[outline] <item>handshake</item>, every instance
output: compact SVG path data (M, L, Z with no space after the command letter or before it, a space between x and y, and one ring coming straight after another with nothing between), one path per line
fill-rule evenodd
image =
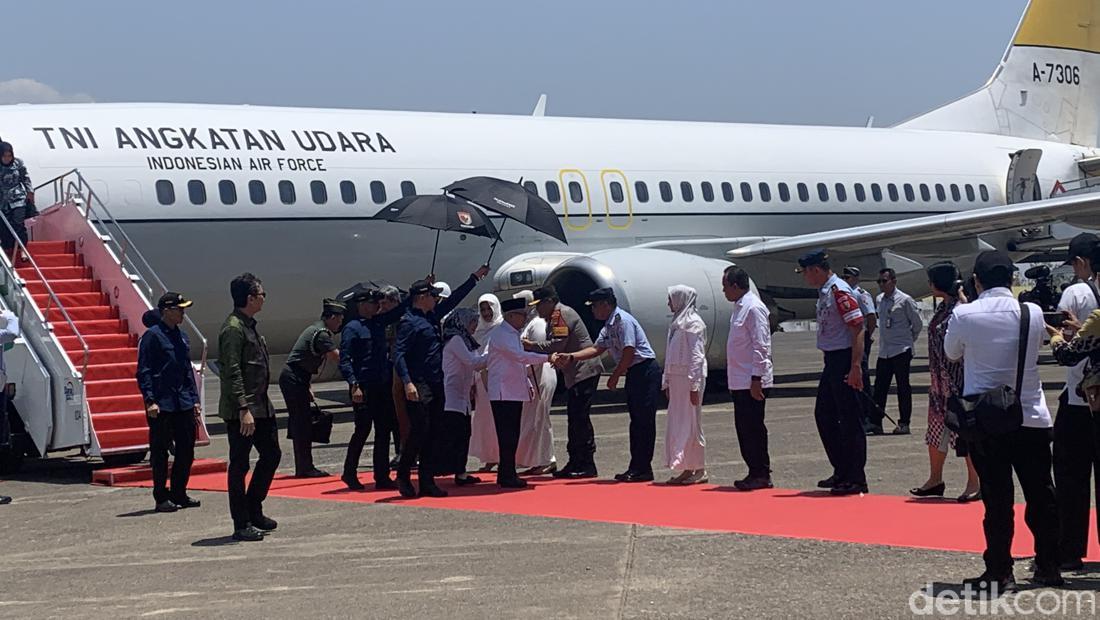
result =
M548 362L556 368L561 369L565 368L574 362L574 358L572 354L552 353Z

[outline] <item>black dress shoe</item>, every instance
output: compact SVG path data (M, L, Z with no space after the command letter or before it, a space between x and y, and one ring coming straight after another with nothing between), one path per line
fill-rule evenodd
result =
M301 473L295 475L296 478L322 478L327 477L331 474L315 468L314 469Z
M4 505L12 503L13 499L11 498L13 497L0 495L0 505Z
M960 495L957 499L957 503L969 503L979 501L983 498L980 490L977 491L972 493L964 493Z
M598 477L598 473L595 467L590 467L592 468L575 469L563 476L559 476L556 472L554 475L556 477L576 480L579 479L592 479Z
M464 486L476 484L482 482L482 479L472 475L468 475L465 477L455 477L455 484L458 486Z
M881 424L868 423L864 424L864 429L865 435L872 436L882 436L886 434L884 429Z
M830 489L830 493L835 496L844 496L855 495L867 492L867 486L864 484L841 482Z
M166 499L165 501L157 503L155 506L155 512L160 513L172 513L177 511L181 508L173 502Z
M233 532L232 537L234 540L246 542L262 541L264 539L264 535L262 531L251 525L238 529Z
M420 497L433 497L438 498L447 497L448 493L434 484L426 485L422 484L419 491Z
M180 509L193 508L197 508L201 506L201 501L192 498L188 496L183 497L178 499L172 500Z
M652 472L645 473L635 472L627 472L621 479L616 475L616 479L621 482L628 483L633 483L650 482L654 480L654 476Z
M999 595L1018 592L1018 588L1014 576L1010 575L1002 577L994 577L988 573L984 573L976 578L964 579L963 585L971 587L982 593L995 593Z
M817 488L829 489L833 488L840 483L838 476L834 474L827 478L817 482Z
M251 519L252 526L264 532L276 530L278 524L275 520L262 514L254 515Z
M1060 572L1056 567L1051 569L1038 569L1033 573L1032 582L1043 587L1061 587L1065 585L1065 581Z
M942 482L929 488L916 487L909 490L910 494L916 497L943 497L947 486Z
M410 478L400 477L397 480L398 489L401 496L409 499L417 497L417 493L416 489L412 484Z
M570 473L574 471L575 468L572 462L568 462L563 468L557 470L551 473L552 477L561 479L564 478L568 478Z
M734 483L735 488L741 491L750 491L773 488L773 484L770 477L746 477L745 479L739 480Z
M375 481L374 484L376 490L399 490L399 485L393 480L388 478L384 478Z
M345 474L340 478L350 490L357 491L361 491L365 489L365 486L359 481L357 476L350 476Z
M517 478L508 478L497 481L498 486L502 488L514 488L516 489L528 487L528 483L516 477Z

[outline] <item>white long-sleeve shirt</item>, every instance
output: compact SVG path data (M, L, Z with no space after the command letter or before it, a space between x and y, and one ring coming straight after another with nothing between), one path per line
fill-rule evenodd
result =
M705 332L698 333L677 329L672 332L666 352L663 379L663 387L667 388L669 384L669 377L687 377L693 392L702 392L708 370L706 358L706 339Z
M750 291L734 304L727 343L727 378L729 391L751 389L751 377L756 376L761 377L762 387L767 388L773 386L773 375L772 352L769 312L766 306L758 296Z
M533 386L530 381L527 366L542 364L550 358L545 354L525 351L522 346L519 332L506 321L493 330L488 343L488 396L491 401L511 401L526 402L533 399Z
M470 351L461 337L451 337L444 347L442 362L444 377L445 410L469 414L471 388L474 383L477 371L486 369L488 357L484 347L476 351Z
M15 341L21 334L19 322L18 318L11 311L4 310L0 312L0 331L0 389L4 389L7 383L6 364L4 360L3 349L9 344Z
M1009 289L1001 287L985 291L973 302L956 306L950 317L944 343L945 354L952 360L962 359L964 367L964 396L973 396L1004 386L1015 387L1018 356L1020 321L1020 305ZM1030 321L1020 399L1024 414L1023 427L1048 428L1052 427L1051 416L1043 393L1038 367L1038 354L1046 333L1042 312L1036 304L1029 304Z
M922 330L923 325L915 299L898 289L891 295L880 294L877 307L879 340L879 359L894 358L907 350L911 351Z

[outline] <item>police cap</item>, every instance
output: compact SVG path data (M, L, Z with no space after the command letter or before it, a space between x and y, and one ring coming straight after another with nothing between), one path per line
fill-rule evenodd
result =
M185 308L190 307L193 303L193 301L187 299L181 294L177 292L173 292L169 291L162 295L158 301L157 307L162 310L169 308Z
M609 286L604 288L596 289L588 294L586 305L590 306L599 301L604 301L615 302L616 298L613 290Z
M379 290L372 288L361 290L355 294L352 300L355 303L362 303L366 302L377 303L382 300L383 295Z
M438 296L442 293L442 289L425 280L419 280L410 285L409 292L410 296L414 296L428 294Z
M825 249L819 249L807 253L800 257L798 260L799 269L795 270L800 272L811 266L822 266L827 264L829 256Z
M547 285L534 290L533 295L533 299L530 305L536 305L541 301L550 299L554 300L558 299L557 290L551 285Z
M325 298L322 303L323 307L323 314L336 315L346 313L347 307L342 303L334 299L329 298Z

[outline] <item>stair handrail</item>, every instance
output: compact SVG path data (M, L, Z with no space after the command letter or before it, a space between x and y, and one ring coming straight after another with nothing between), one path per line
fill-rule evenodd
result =
M11 224L6 217L0 217L12 238L17 243L16 256L22 255L33 268L45 287L48 294L46 308L41 310L42 318L41 323L46 330L57 335L50 327L49 311L53 302L78 339L83 352L83 361L81 369L81 376L86 377L90 354L89 346L46 278L35 260L21 240L16 234ZM0 253L4 255L1 264L14 285L19 284L22 279L18 274L15 265L5 251ZM21 320L26 308L26 301L25 297L19 302L19 314ZM25 295L26 287L22 286Z
M85 220L92 224L94 215L94 222L113 227L122 243L117 242L115 235L108 235L119 248L119 262L140 276L147 289L149 305L156 304L156 292L165 293L169 290L156 272L91 186L78 169L74 168L35 187L35 191L48 185L53 187L55 202L68 202L79 196L83 203ZM189 316L185 315L184 320L186 325L199 339L202 349L200 367L200 373L205 370L208 360L208 341ZM135 255L140 263L133 261ZM100 215L99 210L107 217Z

